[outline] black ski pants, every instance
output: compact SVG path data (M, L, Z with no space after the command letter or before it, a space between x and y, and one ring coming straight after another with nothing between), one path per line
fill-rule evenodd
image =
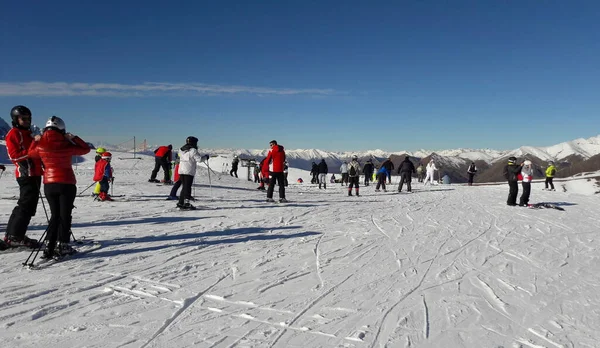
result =
M271 171L270 176L269 184L267 192L267 198L273 198L274 188L276 181L279 187L279 198L285 198L285 180L284 173L282 172L272 172Z
M349 190L351 190L354 186L358 192L359 186L359 177L357 176L354 177L349 177Z
M376 190L379 190L380 186L381 186L384 191L386 190L386 174L378 174L377 177L378 181L376 186Z
M518 193L518 182L516 181L508 181L509 189L509 193L507 201L507 205L516 205L516 201Z
M179 197L179 205L184 205L185 201L191 197L192 187L194 176L185 174L180 174L180 176L179 176L182 187L181 193Z
M476 174L472 173L468 173L468 184L470 187L473 183L474 175Z
M373 174L371 173L365 173L364 184L365 186L369 186L369 182L371 181L372 177Z
M48 249L53 251L57 241L67 244L70 240L72 217L72 212L77 191L76 185L72 184L66 184L54 183L44 185L45 196L48 201L51 214L50 220L47 231Z
M238 173L237 175L238 167L237 165L232 165L232 170L231 168L230 175L232 176L236 176L234 177L238 178Z
M553 177L546 177L545 182L545 188L548 189L549 185L551 189L554 190L553 179Z
M25 235L32 216L35 216L40 194L41 176L37 176L33 177L26 177L18 178L17 181L19 185L19 198L17 202L17 205L13 210L6 227L6 234L16 240L22 240Z
M342 173L341 176L341 185L344 186L348 184L349 180L349 174L347 173Z
M522 195L521 194L519 205L526 205L529 203L529 199L531 190L531 183L529 182L522 182L522 186L523 190Z
M168 160L166 158L162 157L155 157L155 166L151 174L151 178L149 179L153 180L156 179L159 170L162 168L164 172L164 181L170 181L170 164Z
M412 179L411 174L411 172L401 172L401 178L398 189L399 192L402 191L403 185L405 182L407 186L407 191L410 192L412 191L411 184Z

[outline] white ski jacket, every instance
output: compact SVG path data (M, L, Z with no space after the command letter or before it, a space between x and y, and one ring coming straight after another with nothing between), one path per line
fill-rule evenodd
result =
M348 173L348 165L347 163L343 163L340 167L340 171L342 174L347 173Z
M433 161L430 161L427 166L426 169L427 173L433 175L434 171L438 170Z
M190 175L194 176L196 172L197 162L203 162L208 160L208 155L201 156L198 152L198 150L194 148L190 148L189 150L181 151L179 153L180 160L178 172L181 175Z

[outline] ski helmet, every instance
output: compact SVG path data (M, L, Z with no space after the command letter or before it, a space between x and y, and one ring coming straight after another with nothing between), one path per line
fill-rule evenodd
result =
M186 138L186 144L187 144L195 148L197 148L198 138L197 138L193 136L190 136Z
M549 165L554 165L554 162L553 161L549 161L548 164Z
M516 162L517 160L517 158L513 156L512 156L508 158L508 163L511 164Z
M51 116L46 123L45 128L53 128L60 131L64 133L66 129L64 121L60 118L56 116Z
M112 154L110 152L106 151L107 152L102 153L101 158L106 160L110 160L112 158Z
M358 156L357 155L353 155L352 158L352 160L358 160Z
M13 128L18 126L18 117L23 116L27 116L31 117L32 115L30 109L25 106L21 105L17 105L11 109L11 116Z
M106 149L102 148L104 147L100 147L96 149L96 153L98 154L102 154L102 153L106 152Z

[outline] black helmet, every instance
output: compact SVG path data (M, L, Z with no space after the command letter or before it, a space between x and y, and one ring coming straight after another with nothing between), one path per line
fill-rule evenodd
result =
M190 136L186 138L186 144L187 144L195 148L197 148L198 138L197 138L193 136Z
M15 127L19 126L18 125L18 117L21 116L32 116L30 109L25 106L21 105L17 105L11 109L11 113L12 125Z
M508 158L508 163L515 163L517 160L517 158L513 156L512 156Z

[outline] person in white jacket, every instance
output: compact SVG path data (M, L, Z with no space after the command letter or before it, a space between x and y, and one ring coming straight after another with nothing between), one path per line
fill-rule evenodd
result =
M348 162L346 161L344 161L340 167L341 177L341 184L342 186L346 186L348 183L348 177L349 179L348 170Z
M522 186L523 190L520 199L519 206L528 206L531 189L531 182L533 178L533 166L531 161L525 160L522 167L521 171L522 181Z
M426 170L426 176L424 182L424 186L429 181L430 184L433 184L434 180L434 173L437 169L437 167L436 167L433 159L432 158L428 164L427 163Z
M200 156L197 149L198 138L192 136L186 137L186 144L180 148L179 156L180 160L178 172L182 183L182 189L177 206L179 208L183 210L195 210L194 206L190 204L188 197L191 197L191 189L195 175L198 162L206 162L210 156L206 155Z

